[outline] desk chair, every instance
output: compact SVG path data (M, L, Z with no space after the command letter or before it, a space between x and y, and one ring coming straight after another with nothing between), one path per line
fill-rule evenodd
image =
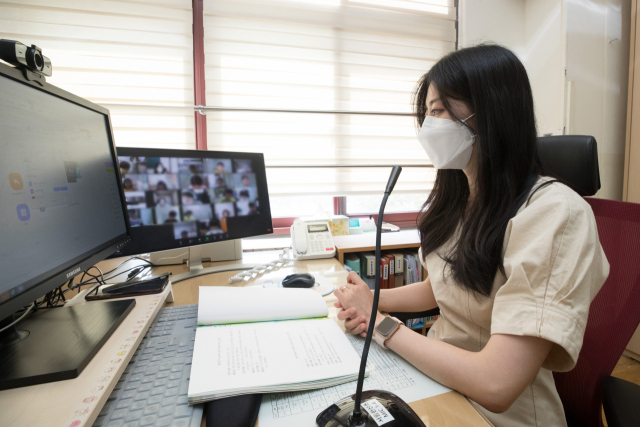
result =
M601 408L604 393L605 413L609 426L640 426L640 413L637 409L640 404L640 386L609 376L640 322L640 204L590 198L585 200L590 204L596 218L600 241L610 264L610 275L591 305L583 344L576 367L570 372L554 374L556 385L564 406L569 426L602 427Z
M632 420L634 406L640 404L640 399L633 400L631 389L640 387L609 376L640 322L640 205L601 199L586 198L595 215L600 240L610 265L610 275L591 305L582 348L576 365L573 370L564 373L554 372L555 383L563 404L569 426L599 427L603 425L601 413L604 391L605 403L605 413L610 426L619 425L640 425L640 421L624 424L625 420ZM600 189L600 182L596 142L593 137L569 135L539 138L539 153L546 173L559 178L582 196L592 196ZM614 413L621 423L617 425L613 417Z
M611 267L610 275L591 305L582 348L576 366L569 372L553 373L557 389L562 401L569 426L602 427L601 409L604 395L604 410L610 427L640 425L640 386L609 376L640 322L640 204L586 198L595 215L600 240ZM596 140L590 136L567 135L538 138L538 147L544 173L557 178L582 196L593 196L600 188L600 181ZM438 314L439 309L418 313L394 313L400 320Z

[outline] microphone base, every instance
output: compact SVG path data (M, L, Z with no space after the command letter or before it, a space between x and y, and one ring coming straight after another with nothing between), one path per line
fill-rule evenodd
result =
M362 392L361 405L362 418L356 420L352 416L355 403L355 395L341 399L320 413L316 419L316 426L321 427L377 427L381 425L385 427L427 427L409 405L393 393L381 390L370 390Z

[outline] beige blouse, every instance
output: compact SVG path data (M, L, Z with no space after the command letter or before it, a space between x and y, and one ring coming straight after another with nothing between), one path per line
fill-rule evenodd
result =
M474 352L482 350L493 333L539 337L555 343L550 353L533 381L506 412L497 415L477 406L496 427L535 426L566 426L563 408L555 387L552 371L569 371L575 366L582 344L590 304L609 274L609 265L599 241L594 215L590 207L580 196L565 185L553 183L536 192L528 204L524 205L508 223L504 240L504 263L506 278L498 271L490 297L476 296L453 283L451 278L443 271L445 264L437 253L429 253L422 262L428 272L441 315L430 330L428 336ZM541 178L535 187L550 178Z

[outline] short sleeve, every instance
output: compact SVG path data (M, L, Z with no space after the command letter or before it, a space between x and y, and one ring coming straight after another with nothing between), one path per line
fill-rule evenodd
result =
M505 236L504 264L507 281L496 291L491 321L491 333L539 337L555 343L542 366L555 371L569 371L575 366L582 344L590 304L605 281L609 273L609 266L599 241L594 215L590 207L580 196L564 185L554 183L538 191L531 200L509 223Z

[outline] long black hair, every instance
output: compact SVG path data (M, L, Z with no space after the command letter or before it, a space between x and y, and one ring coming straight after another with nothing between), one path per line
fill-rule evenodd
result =
M532 92L526 71L519 59L509 49L496 45L481 45L452 52L438 61L418 82L414 95L414 106L419 127L425 120L427 91L432 84L444 106L456 122L464 118L448 102L453 99L464 101L475 115L475 146L474 154L477 163L474 198L469 197L470 192L467 178L462 170L438 170L433 189L424 205L418 222L423 256L437 250L454 236L458 240L446 251L438 251L456 284L481 295L490 296L497 271L504 274L503 257L503 241L507 225L525 201L542 171L537 149L537 135Z

